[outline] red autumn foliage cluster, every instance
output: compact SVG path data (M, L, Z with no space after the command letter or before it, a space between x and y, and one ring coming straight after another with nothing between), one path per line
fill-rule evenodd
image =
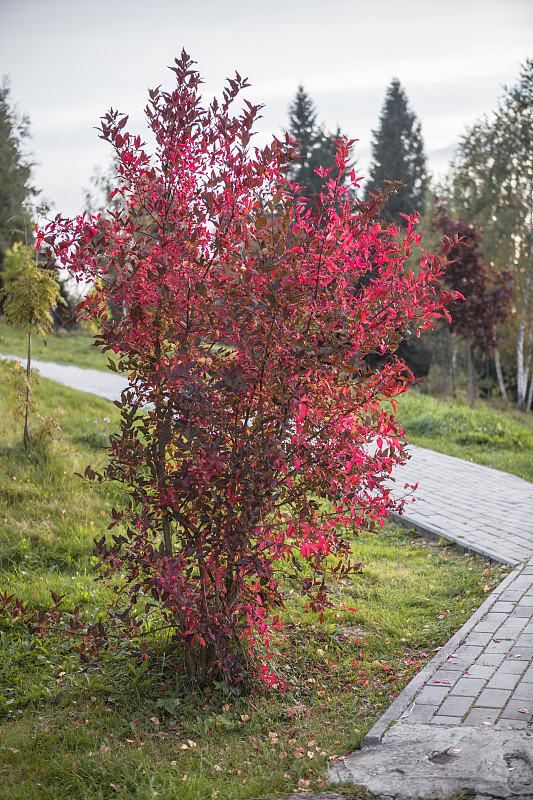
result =
M451 318L451 331L475 344L481 353L486 356L491 356L501 340L496 328L505 322L510 312L509 306L513 291L513 275L510 269L495 270L485 265L483 254L481 249L483 234L479 226L472 225L463 219L456 220L447 214L445 207L436 200L436 222L443 234L451 239L458 238L458 242L450 251L448 255L449 261L443 277L444 282L451 289L459 293L462 297L452 302L448 307Z
M284 605L280 574L308 597L310 609L321 611L326 602L327 580L354 572L345 531L383 517L392 503L386 482L394 465L405 459L401 431L390 403L414 378L393 353L402 337L434 325L450 297L437 280L446 263L445 256L426 257L418 275L406 272L403 265L419 242L414 219L406 219L406 233L379 221L385 197L354 205L342 183L351 143L339 140L335 174L323 173L328 187L309 205L297 201L283 173L295 146L286 138L261 149L250 146L258 108L244 101L241 111L231 112L246 83L239 75L229 81L221 99L204 108L200 94L201 78L185 52L172 68L177 83L173 92L151 91L147 117L157 145L151 157L139 137L126 132L126 118L111 110L102 120L102 137L112 145L120 171L119 208L105 217L56 218L38 236L57 265L95 286L78 308L80 316L100 323L96 343L109 354L114 368L128 374L131 386L121 395L121 433L111 436L108 463L103 476L86 469L87 479L119 482L128 493L125 507L111 510L110 537L97 543L100 566L107 579L114 577L125 606L112 624L141 634L168 627L192 678L206 683L220 672L230 681L241 678L259 644L268 646L268 626L277 623L276 609ZM379 373L367 368L364 357L373 352L390 356ZM264 661L258 671L273 682Z

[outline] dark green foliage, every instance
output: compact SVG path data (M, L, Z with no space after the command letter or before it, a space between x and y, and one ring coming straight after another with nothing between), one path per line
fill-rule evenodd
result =
M393 79L386 94L378 129L373 132L372 155L372 163L366 190L375 193L377 186L384 188L385 181L401 181L404 185L398 192L391 195L383 211L383 216L387 222L402 223L401 214L423 213L428 182L426 171L426 160L420 124L415 115L408 107L408 99L398 79Z
M338 177L338 170L335 164L336 146L335 141L344 137L338 126L335 133L327 132L317 123L317 116L315 103L300 84L293 102L289 105L289 125L288 132L293 141L299 145L295 150L295 158L288 171L287 176L290 181L298 183L303 189L297 194L302 197L309 198L321 192L327 180ZM333 167L332 173L324 179L315 172L320 166L326 170Z
M10 102L10 89L8 80L5 76L0 84L0 286L2 264L6 250L16 242L24 239L23 232L27 218L25 203L37 194L31 183L31 164L24 152L24 146L30 135L29 128L29 118L25 115L21 115Z

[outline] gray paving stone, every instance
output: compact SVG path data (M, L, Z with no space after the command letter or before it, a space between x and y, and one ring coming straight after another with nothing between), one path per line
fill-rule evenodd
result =
M444 664L445 669L451 671L457 671L461 673L473 666L472 660L468 659L457 659L449 658Z
M467 645L479 645L484 648L491 640L492 634L488 632L476 632L474 631L467 637L466 642Z
M512 673L520 675L525 672L529 664L529 661L511 656L508 656L502 663L500 667L499 666L499 671L503 671Z
M451 686L455 684L460 677L460 673L457 671L442 669L438 669L434 674L431 679L429 683L434 684L440 684L446 686Z
M494 725L498 719L499 711L498 709L486 708L473 708L466 716L463 721L463 726L468 726L470 725L475 726L488 725L486 724Z
M468 696L474 698L479 694L486 684L486 680L479 678L462 677L455 685L453 688L453 694L455 695Z
M464 673L464 677L480 678L489 679L495 672L495 668L486 665L474 664L467 669Z
M415 701L417 705L440 705L450 690L449 687L443 686L425 686L417 696L416 695Z
M502 718L507 719L513 719L524 720L527 722L533 721L533 703L527 704L520 700L509 700L502 713ZM528 710L526 712L520 709Z
M513 616L518 617L525 617L529 619L533 616L533 605L518 605L513 613Z
M486 684L487 689L506 689L513 690L517 684L520 676L516 674L501 672L498 670Z
M515 691L512 693L511 700L518 700L523 701L527 704L533 703L533 683L528 683L524 681L521 681Z
M494 639L487 645L484 652L490 654L495 653L502 654L500 653L506 654L510 651L511 647L511 641L506 639L498 640L495 635Z
M450 694L443 702L436 713L436 716L440 716L463 717L469 710L473 702L471 697L467 697Z
M508 719L501 717L497 722L495 726L496 729L514 730L527 729L529 728L529 724L526 721L514 719Z
M497 601L491 609L495 612L499 612L508 613L512 612L514 608L514 603L507 601Z
M525 660L532 661L533 659L533 647L527 647L525 646L519 647L516 646L511 649L509 653L509 657Z
M478 658L476 662L479 665L491 666L495 667L501 664L504 659L505 655L502 653L482 653Z
M511 689L492 689L487 688L482 692L475 702L475 706L480 706L492 708L503 708L503 707L511 695Z
M507 619L507 615L501 613L499 614L489 615L476 626L475 631L478 632L484 632L495 633L498 629Z
M435 705L418 705L416 704L400 718L402 723L410 724L427 723L431 721L434 714L438 707Z
M483 646L479 645L468 645L466 644L461 646L456 650L456 654L458 659L464 659L470 661L472 664L476 659L484 650Z

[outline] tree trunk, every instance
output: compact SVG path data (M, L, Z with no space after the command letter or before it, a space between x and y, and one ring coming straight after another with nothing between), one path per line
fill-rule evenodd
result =
M29 431L29 414L31 390L31 329L28 332L28 351L27 356L26 379L26 390L25 413L24 434L23 438L24 442L24 446L26 450L30 447L31 441Z
M499 355L497 347L494 352L494 359L497 376L500 390L502 398L507 406L508 404L508 397L503 376Z
M475 403L474 390L473 375L472 352L471 343L467 339L466 343L467 347L468 379L469 393L470 403L470 407L473 408Z
M451 336L452 340L452 350L450 367L452 382L452 397L455 401L456 397L456 382L457 360L457 354L458 344L456 336L452 332Z
M520 323L517 342L517 404L519 410L525 410L528 384L529 360L527 359L526 334L529 333L528 337L528 341L530 341L532 332L530 322L530 328L529 332L527 330L528 310L531 287L531 280L533 268L533 264L531 264L526 279L523 298Z
M526 406L525 410L530 411L532 406L533 400L533 373L531 376L526 402Z

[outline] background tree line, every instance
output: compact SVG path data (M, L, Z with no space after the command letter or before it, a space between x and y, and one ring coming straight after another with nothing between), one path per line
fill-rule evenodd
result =
M403 341L398 351L418 377L429 375L429 385L436 391L454 391L464 373L472 401L477 389L487 396L494 384L505 399L510 395L522 410L530 410L533 403L533 166L532 147L533 61L527 60L514 87L506 87L496 110L467 129L460 141L446 178L436 187L428 172L421 125L398 78L393 79L386 91L377 127L372 133L372 156L367 182L352 194L354 204L383 188L391 193L381 213L384 224L391 225L400 237L405 229L405 215L419 214L424 246L429 250L444 233L458 233L472 249L457 249L454 267L443 277L448 286L461 292L466 300L453 306L452 323L416 339ZM29 119L10 102L9 85L5 78L0 89L0 288L9 277L14 243L23 241L23 228L32 245L31 210L38 193L32 183L32 162L26 151L30 136ZM298 187L295 194L308 204L326 188L327 181L338 177L338 167L335 163L336 141L345 136L338 126L333 132L319 123L316 105L303 86L299 86L288 110L288 133L296 144L286 177ZM89 211L108 208L109 193L117 181L113 164L105 171L95 172L84 204ZM417 254L413 254L410 265L417 270ZM358 168L352 154L351 167ZM349 169L342 181L349 180ZM69 295L63 286L64 300Z

